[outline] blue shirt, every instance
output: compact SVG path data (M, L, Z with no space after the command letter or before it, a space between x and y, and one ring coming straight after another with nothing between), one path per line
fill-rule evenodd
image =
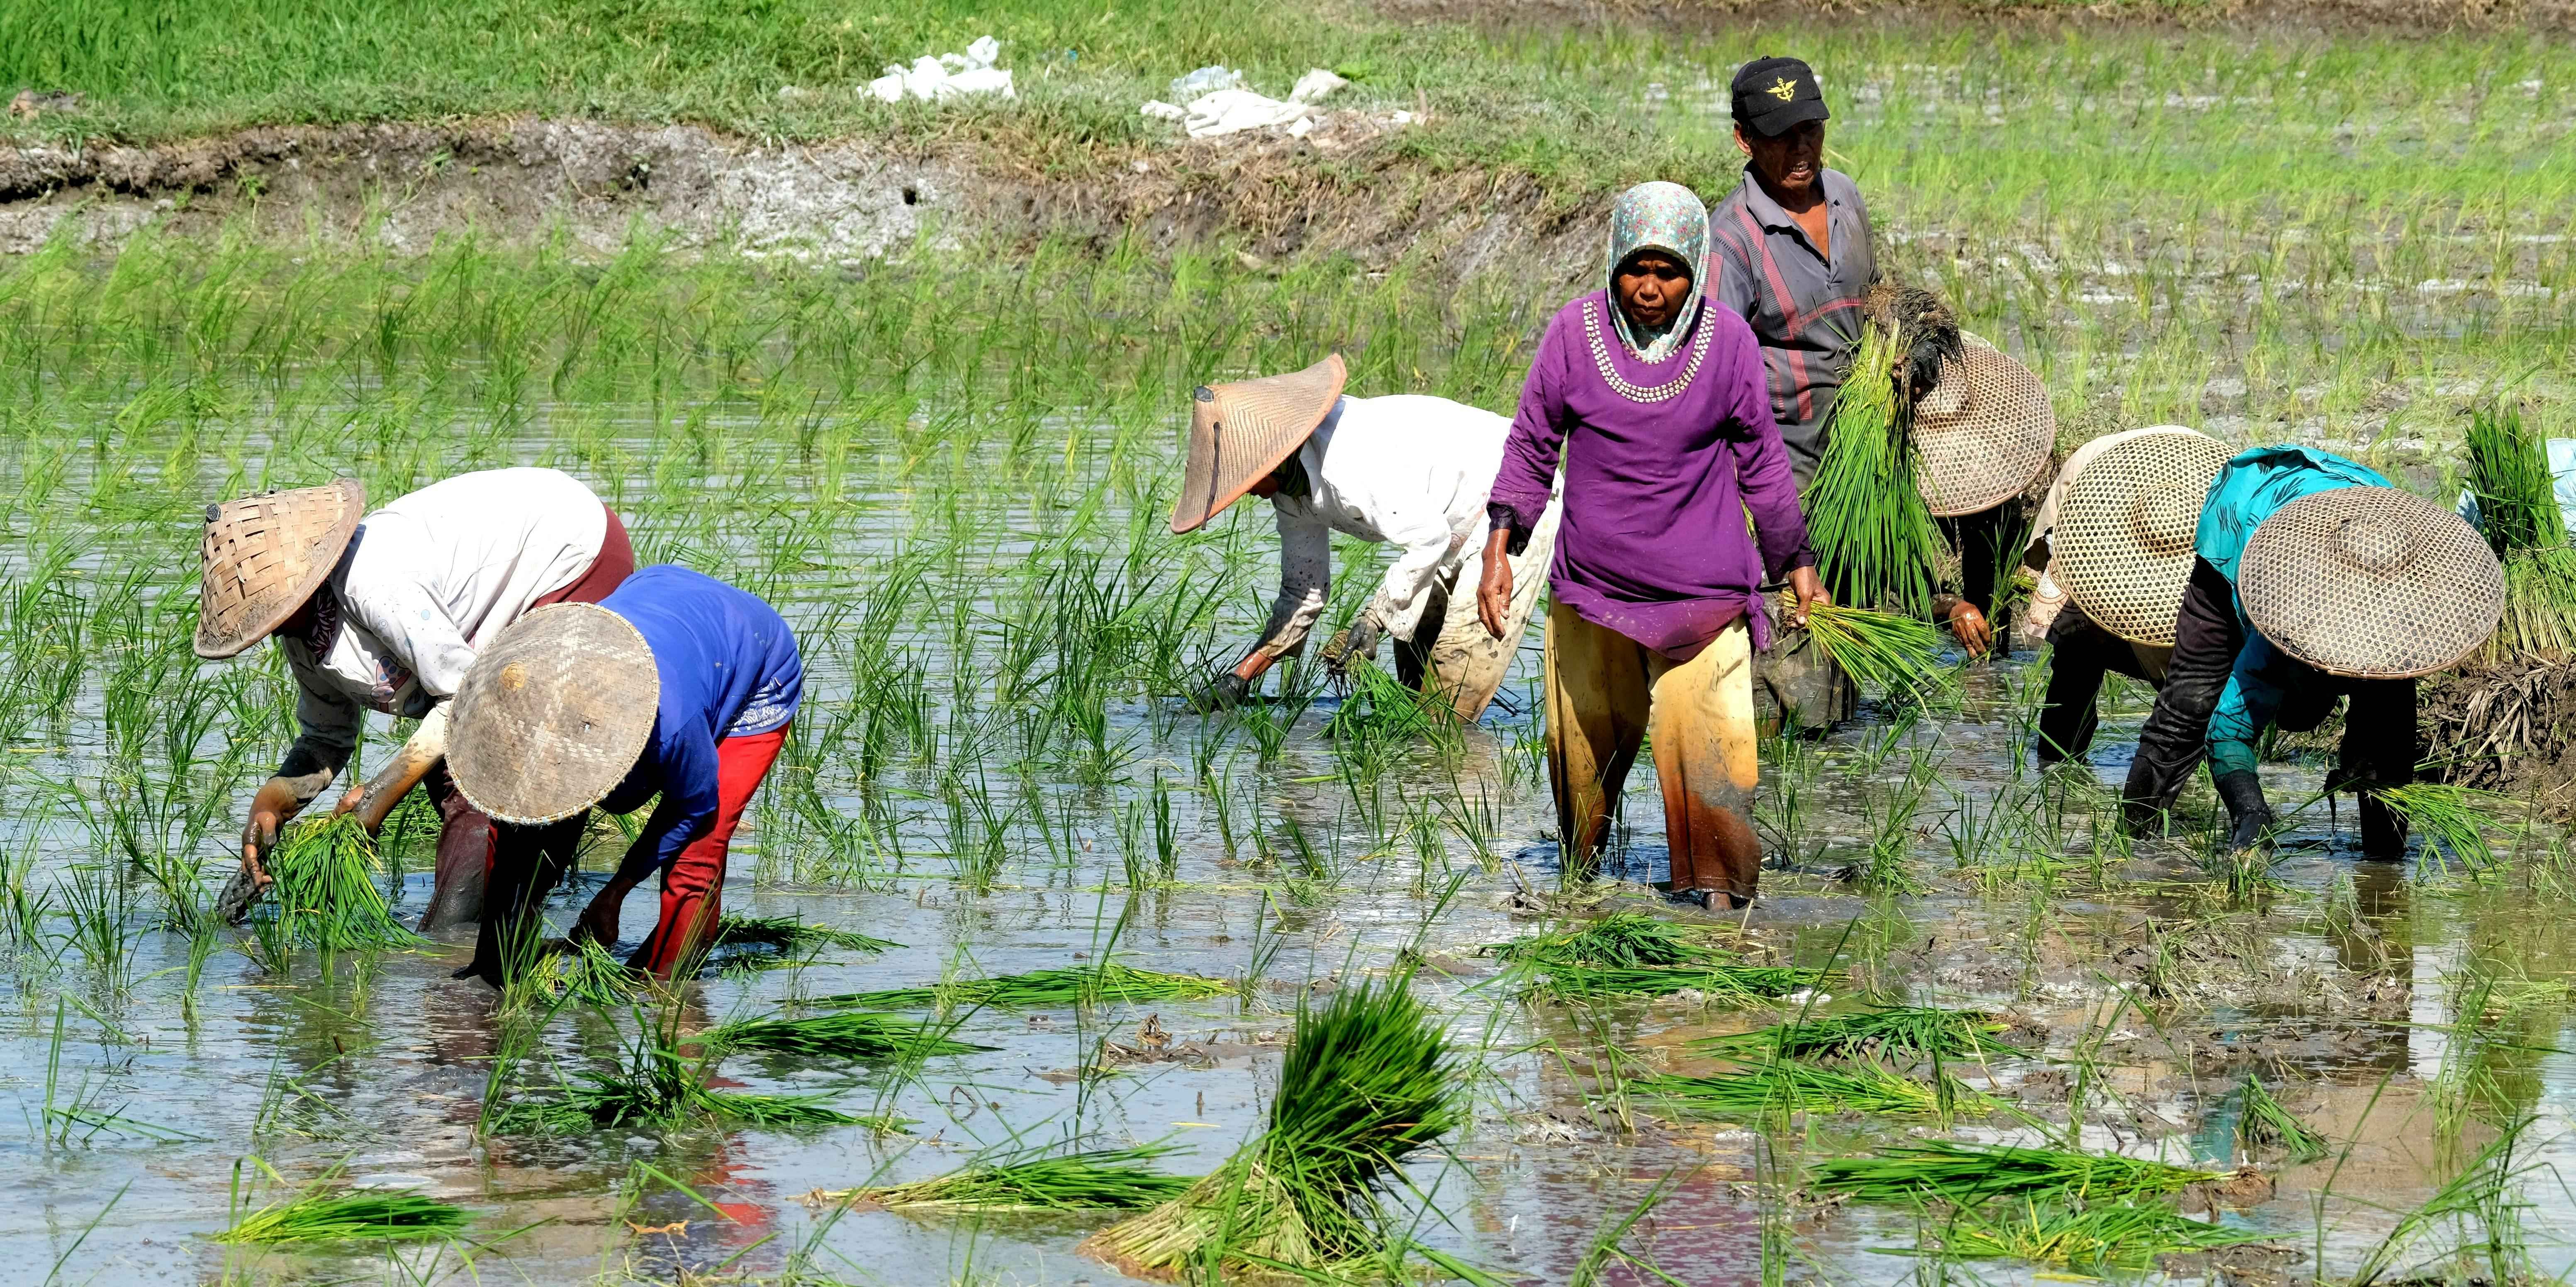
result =
M599 604L634 625L651 651L660 682L656 722L636 766L600 806L614 813L630 812L657 792L663 797L629 855L630 862L649 853L664 870L690 842L707 833L718 812L717 742L722 738L770 732L789 724L802 696L801 656L792 630L774 609L752 594L690 569L658 564L635 572Z
M2346 458L2308 448L2282 445L2251 449L2231 459L2212 484L2196 531L2196 552L2235 585L2242 552L2258 525L2289 503L2310 494L2355 486L2390 486L2382 475ZM2282 653L2250 625L2239 594L2233 602L2245 638L2210 721L2207 738L2213 773L2252 772L2257 764L2256 745L2263 731L2272 723L2293 688L2318 678L2318 673Z

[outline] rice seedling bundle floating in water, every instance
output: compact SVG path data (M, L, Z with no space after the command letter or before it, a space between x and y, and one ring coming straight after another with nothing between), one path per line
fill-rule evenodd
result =
M374 881L381 872L374 841L353 814L331 818L304 820L289 824L262 864L275 883L269 888L275 918L291 944L334 950L405 948L420 940L395 920L385 897Z
M1793 1022L1753 1031L1698 1039L1691 1044L1697 1051L1729 1058L1840 1059L1971 1058L1989 1054L2020 1055L2027 1053L1997 1038L2008 1026L1987 1013L1916 1007L1889 1007L1862 1012Z
M1094 1235L1080 1250L1134 1275L1169 1280L1191 1270L1226 1277L1269 1269L1308 1276L1365 1259L1379 1260L1411 1244L1388 1228L1378 1195L1408 1157L1435 1144L1465 1121L1463 1072L1434 1014L1410 993L1409 977L1396 977L1343 989L1318 1009L1303 1004L1263 1135L1173 1200Z
M1912 444L1899 415L1894 376L1900 345L1894 329L1876 320L1865 324L1856 359L1829 415L1825 453L1801 502L1822 579L1839 604L1929 618L1941 538L1916 483Z
M1564 964L1627 967L1664 967L1732 960L1731 952L1692 939L1674 924L1639 912L1621 911L1572 929L1539 934L1509 942L1486 945L1486 954L1508 961L1548 965Z
M807 1004L827 1008L905 1010L987 1005L1007 1009L1063 1008L1112 1002L1187 1000L1227 994L1236 990L1233 982L1199 976L1138 969L1109 960L1095 967L1064 967L929 986L843 994L814 999Z
M728 915L721 917L711 946L717 948L770 948L792 953L829 947L877 954L903 945L857 932L804 923L793 917L740 917Z
M2015 1259L2087 1272L2154 1268L2159 1257L2207 1251L2272 1240L2278 1235L2192 1219L2164 1205L2115 1203L2079 1207L2026 1201L1990 1211L1962 1209L1936 1230L1942 1255L1960 1259Z
M2249 1153L2259 1148L2278 1148L2290 1162L2306 1162L2323 1156L2331 1150L2327 1140L2302 1122L2270 1094L2257 1075L2249 1072L2242 1090L2240 1115L2237 1127L2238 1143Z
M1924 618L1839 605L1819 605L1810 610L1807 629L1815 642L1852 679L1865 686L1876 686L1891 694L1916 693L1939 687L1947 672L1940 661L1943 644L1940 630Z
M291 1200L260 1209L212 1238L216 1242L281 1245L360 1241L399 1241L445 1239L464 1229L469 1217L464 1209L411 1192L367 1191L327 1194L319 1186Z
M1874 1063L1847 1069L1780 1061L1737 1073L1703 1077L1658 1075L1633 1080L1624 1087L1625 1095L1661 1114L1685 1119L1736 1120L1801 1113L1855 1112L1891 1116L1946 1116L1958 1111L1979 1116L1996 1108L1995 1102L1944 1075L1939 1085L1916 1081Z
M1666 995L1695 989L1724 1002L1743 1004L1782 996L1822 982L1829 976L1818 970L1740 964L1726 950L1690 939L1674 925L1640 913L1620 912L1573 930L1551 932L1485 947L1486 953L1512 963L1515 971L1530 978L1529 993L1567 999Z
M694 1038L710 1055L741 1051L758 1051L837 1060L870 1060L976 1052L994 1048L954 1040L917 1022L891 1019L876 1013L858 1012L793 1019L765 1018L726 1023L704 1031Z
M2053 1149L1933 1141L1925 1144L1882 1147L1873 1156L1825 1159L1809 1168L1811 1187L1869 1202L1915 1202L1931 1197L1970 1207L1995 1198L2050 1198L2104 1202L2159 1197L2198 1183L2224 1178L2223 1173L2116 1155L2079 1153Z
M1156 1171L1149 1164L1177 1150L1171 1144L1143 1146L1062 1153L1037 1153L1007 1160L979 1163L936 1178L888 1187L818 1192L815 1200L871 1203L890 1209L926 1208L1043 1211L1142 1210L1182 1197L1199 1179Z

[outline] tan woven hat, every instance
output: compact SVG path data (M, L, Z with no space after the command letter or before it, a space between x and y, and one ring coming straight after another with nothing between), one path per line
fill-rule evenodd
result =
M233 657L264 639L298 611L330 575L360 523L364 508L365 488L355 479L343 479L322 486L262 494L208 507L202 548L201 605L193 650L208 660Z
M2405 679L2448 668L2487 642L2498 624L2504 601L2503 570L2488 544L2461 517L2421 497L2389 487L2354 486L2313 493L2290 502L2262 521L2248 539L2237 568L2237 588L2247 616L2256 629L2283 651L2327 673L2355 678Z
M2177 618L2193 564L2199 516L2211 484L2234 452L2227 445L2197 432L2144 434L2104 449L2069 483L2050 536L2055 578L2093 621L2131 642L2167 646L2174 644Z
M1276 468L1308 438L1340 398L1348 375L1339 353L1301 372L1196 388L1194 395L1183 484L1170 519L1175 534L1191 531L1215 516Z
M2047 468L2055 444L2056 426L2047 392L2033 372L1989 344L1963 336L1960 357L1942 360L1940 382L1917 399L1910 420L1918 489L1934 517L1949 517L1982 512L2023 491Z
M475 807L499 821L529 826L568 817L606 797L635 765L654 726L660 681L650 648L635 627L611 610L592 604L567 602L536 608L508 626L478 654L453 700L447 762L454 784Z

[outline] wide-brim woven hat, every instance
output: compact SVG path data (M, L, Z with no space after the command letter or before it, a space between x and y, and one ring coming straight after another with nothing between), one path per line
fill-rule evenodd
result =
M343 479L322 486L267 493L207 507L202 549L201 608L193 645L197 656L209 659L231 658L259 642L296 613L330 575L360 524L366 496L362 482Z
M2355 486L2312 493L2284 506L2256 526L2239 560L2236 586L2251 624L2282 651L2327 673L2354 678L2406 679L2448 668L2490 640L2504 603L2503 572L2489 545L2458 515L2414 494L2388 487Z
M1309 437L1340 398L1347 379L1346 366L1338 353L1298 373L1199 387L1194 392L1183 484L1171 515L1171 529L1175 534L1191 531L1214 517L1275 469Z
M447 763L453 782L475 808L502 822L531 826L568 817L606 797L636 764L654 725L659 693L659 675L649 646L633 625L607 608L585 603L562 603L536 608L514 622L481 649L453 699Z
M1915 401L1910 428L1918 490L1934 517L1949 517L1982 512L2024 491L2047 467L2055 445L2056 425L2047 392L2034 373L1990 344L1963 338L1960 356L1942 361L1940 381Z
M2226 444L2196 432L2144 434L2101 451L2069 484L2051 532L2052 575L2091 619L2125 640L2169 647L2175 642L2177 618L2193 564L2199 515L2213 481L2234 453Z

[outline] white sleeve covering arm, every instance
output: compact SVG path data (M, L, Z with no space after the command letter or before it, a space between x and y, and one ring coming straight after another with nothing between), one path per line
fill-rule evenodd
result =
M1278 513L1278 528L1281 540L1281 585L1256 653L1273 661L1298 651L1323 610L1329 593L1331 566L1330 529L1319 521L1292 517L1283 510Z
M1436 519L1415 529L1388 533L1389 542L1400 545L1398 556L1385 575L1379 601L1383 608L1379 623L1386 634L1401 639L1412 635L1429 600L1428 591L1455 545L1451 531Z

